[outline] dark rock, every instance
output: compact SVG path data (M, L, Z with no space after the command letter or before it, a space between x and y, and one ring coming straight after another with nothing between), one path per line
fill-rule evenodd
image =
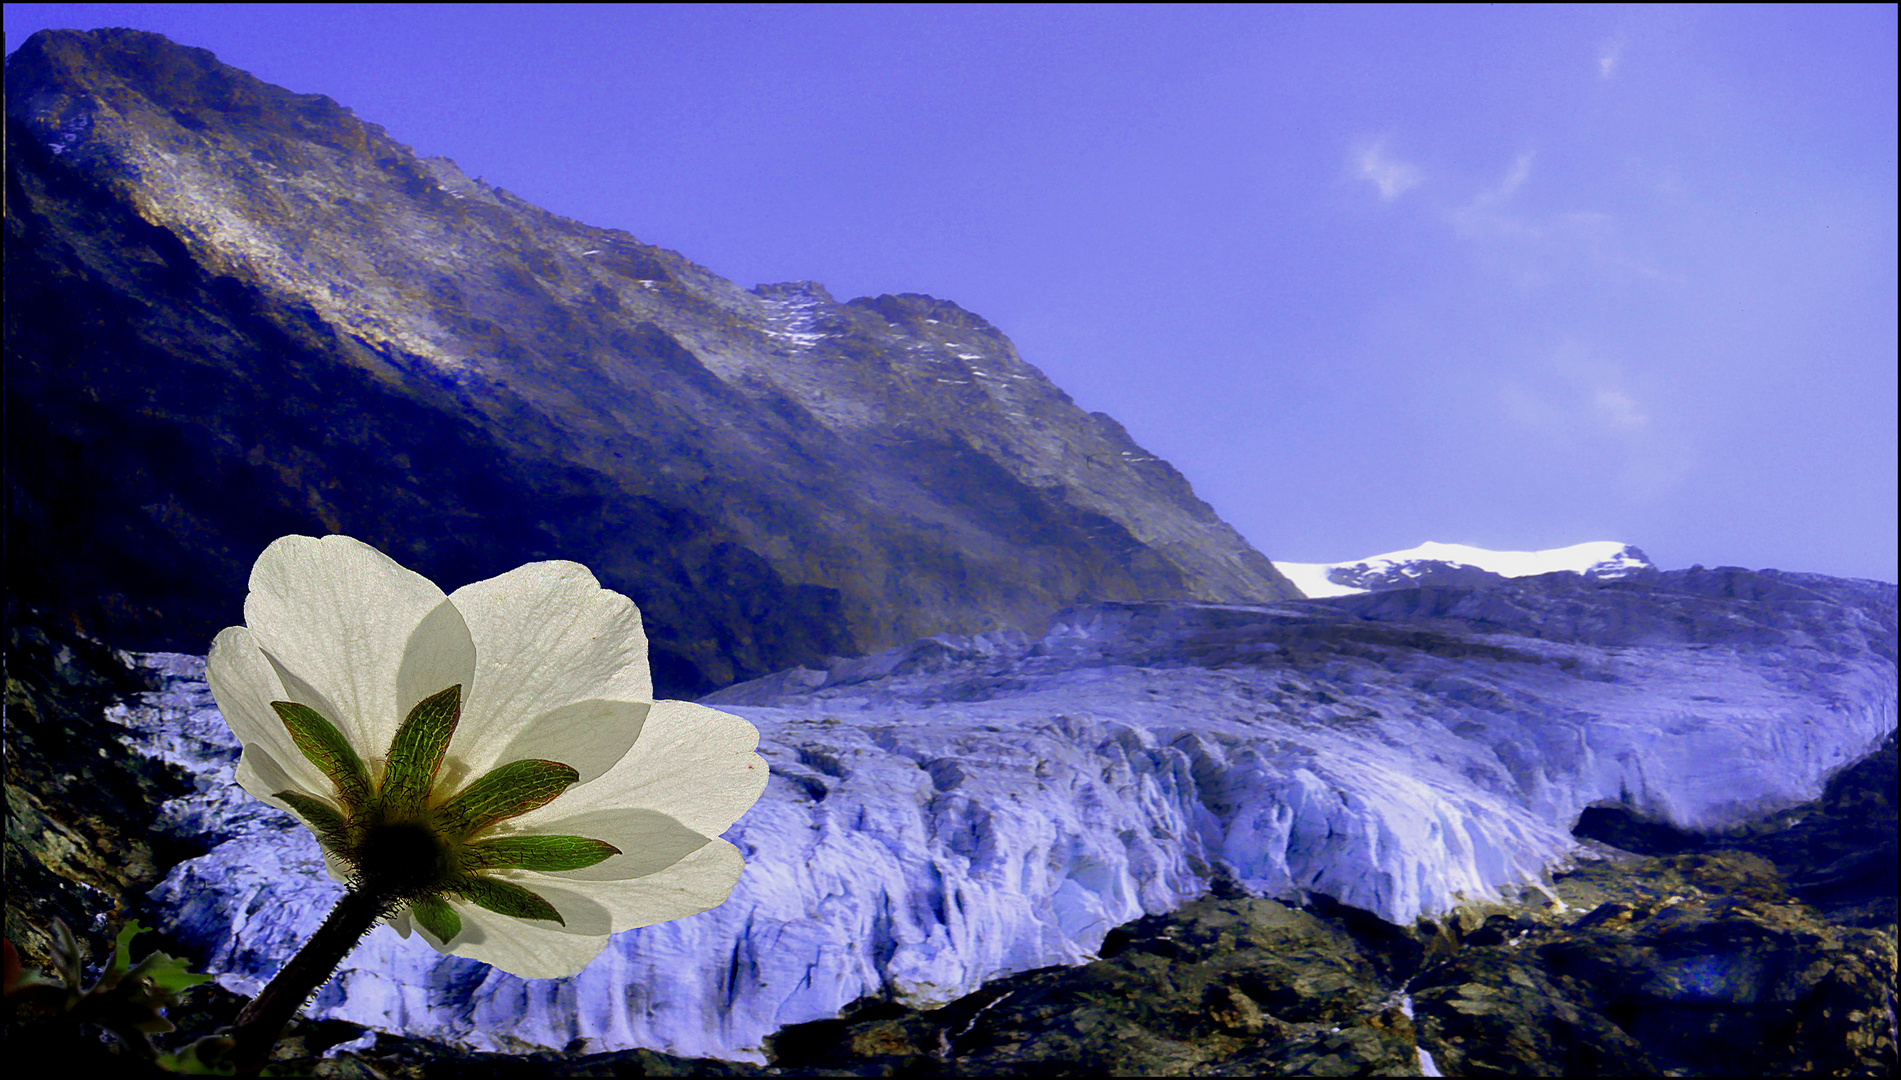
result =
M1265 899L1210 897L1170 915L1145 918L1115 930L1102 947L1102 958L1080 967L1045 969L991 982L979 993L927 1013L886 1005L875 1019L848 1018L787 1028L769 1044L775 1068L788 1076L828 1070L849 1075L951 1074L956 1075L1406 1075L1414 1061L1410 1022L1400 1013L1369 952L1335 922Z
M47 967L53 919L63 920L83 942L91 931L120 924L144 891L157 883L172 863L202 852L173 848L153 834L159 804L190 788L180 772L132 751L100 717L110 707L148 688L145 676L118 653L81 634L17 608L9 612L6 654L6 933L29 966Z
M1872 927L1897 923L1897 784L1896 737L1892 733L1876 752L1838 772L1829 782L1821 799L1811 804L1767 816L1717 836L1692 832L1644 818L1623 805L1587 808L1572 832L1577 836L1650 856L1735 850L1753 853L1773 862L1793 893L1833 921L1846 925Z
M1772 864L1746 853L1591 861L1557 883L1571 908L1466 909L1437 924L1374 931L1370 917L1331 904L1326 912L1291 909L1274 901L1209 897L1170 915L1145 918L1112 931L1095 963L998 979L978 993L930 1012L871 1002L839 1019L787 1028L772 1042L773 1072L783 1075L1419 1075L1422 1047L1445 1075L1889 1075L1894 1067L1895 932L1834 926L1787 893Z
M1496 915L1465 937L1459 953L1426 968L1412 983L1421 1039L1447 1074L1532 1075L1882 1075L1892 1070L1895 1050L1888 1008L1895 982L1894 928L1870 930L1833 925L1788 893L1773 865L1745 852L1595 861L1558 880L1558 894L1576 906L1567 917Z
M422 159L329 99L275 87L149 32L102 30L36 33L7 60L7 534L11 589L124 647L195 652L237 616L251 560L279 534L343 532L362 538L449 588L540 558L576 558L640 605L663 694L683 697L829 655L857 654L941 632L1035 629L1056 609L1086 599L1265 600L1296 595L1276 570L1110 418L1081 411L986 321L945 301L908 294L838 302L810 282L743 291L675 253L549 214L464 175L447 159Z

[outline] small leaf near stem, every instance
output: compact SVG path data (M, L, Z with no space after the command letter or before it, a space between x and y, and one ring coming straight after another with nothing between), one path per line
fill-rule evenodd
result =
M276 701L269 703L279 716L298 748L334 785L347 814L353 815L362 811L369 801L372 788L368 771L355 750L338 729L314 709L296 702Z

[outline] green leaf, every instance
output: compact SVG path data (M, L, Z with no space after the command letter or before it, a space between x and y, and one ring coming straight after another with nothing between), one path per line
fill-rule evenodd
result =
M356 847L347 820L322 799L299 792L285 791L275 793L273 797L287 802L335 855L349 855Z
M437 820L459 837L466 837L497 822L526 813L550 802L578 780L580 774L567 764L541 759L526 759L499 766L478 779L436 811Z
M411 902L408 908L413 920L445 944L451 941L460 933L462 926L460 917L449 904L437 897L426 897Z
M553 835L524 835L490 839L469 844L463 848L465 867L470 870L497 869L520 869L544 872L574 870L592 866L621 853L619 849L601 840L575 836Z
M200 1038L177 1053L160 1054L155 1060L161 1068L182 1074L235 1076L235 1068L228 1059L236 1042L229 1035L217 1034ZM273 1069L267 1067L263 1074L274 1075Z
M109 987L117 983L130 967L130 942L135 936L151 929L140 925L135 918L129 920L116 937L114 952L96 985L100 987Z
M368 772L356 751L338 729L314 709L296 702L274 701L270 706L277 712L298 748L335 785L338 796L349 814L359 813L367 805L371 789Z
M549 902L527 889L513 883L485 877L468 877L457 882L453 889L457 895L488 910L504 915L522 919L553 921L565 926L565 920Z
M78 994L83 984L81 955L75 937L63 920L56 917L53 921L49 951L55 969L54 973L73 994Z
M461 688L458 684L429 696L414 706L397 731L390 745L381 792L385 820L413 820L420 815L458 723L461 709Z
M156 951L144 958L128 972L128 978L142 978L150 980L159 990L170 996L174 996L185 989L211 980L213 975L192 973L187 960Z

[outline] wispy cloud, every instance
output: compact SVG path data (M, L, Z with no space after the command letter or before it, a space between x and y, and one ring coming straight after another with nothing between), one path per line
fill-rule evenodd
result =
M1627 237L1620 238L1617 220L1609 214L1590 210L1540 214L1526 212L1515 197L1532 179L1535 153L1529 150L1516 156L1498 183L1475 194L1466 204L1442 212L1460 239L1491 245L1494 255L1503 257L1522 287L1536 287L1571 260L1581 256L1590 265L1619 277L1632 277L1664 284L1682 284L1682 278L1631 252Z
M1588 473L1621 489L1625 496L1642 502L1664 497L1694 473L1694 458L1685 441L1658 424L1653 411L1619 365L1603 359L1580 341L1566 341L1543 360L1530 364L1500 381L1498 397L1501 418L1527 453L1559 470Z
M1616 72L1626 41L1620 36L1603 41L1598 49L1597 60L1600 78L1606 80L1611 79Z
M1449 211L1447 216L1461 237L1471 239L1499 235L1527 239L1543 238L1543 228L1508 212L1505 206L1531 176L1534 152L1528 151L1519 154L1498 186L1478 193L1468 205Z
M1420 183L1424 176L1415 165L1387 156L1384 139L1366 143L1355 154L1355 163L1358 178L1370 181L1378 188L1382 199L1389 202Z

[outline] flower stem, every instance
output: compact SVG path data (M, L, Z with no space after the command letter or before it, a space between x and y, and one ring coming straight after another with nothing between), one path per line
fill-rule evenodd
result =
M262 1068L284 1027L310 997L328 980L340 963L389 908L387 899L372 892L348 891L316 933L238 1015L231 1032L235 1042L228 1059L241 1075L253 1075Z

